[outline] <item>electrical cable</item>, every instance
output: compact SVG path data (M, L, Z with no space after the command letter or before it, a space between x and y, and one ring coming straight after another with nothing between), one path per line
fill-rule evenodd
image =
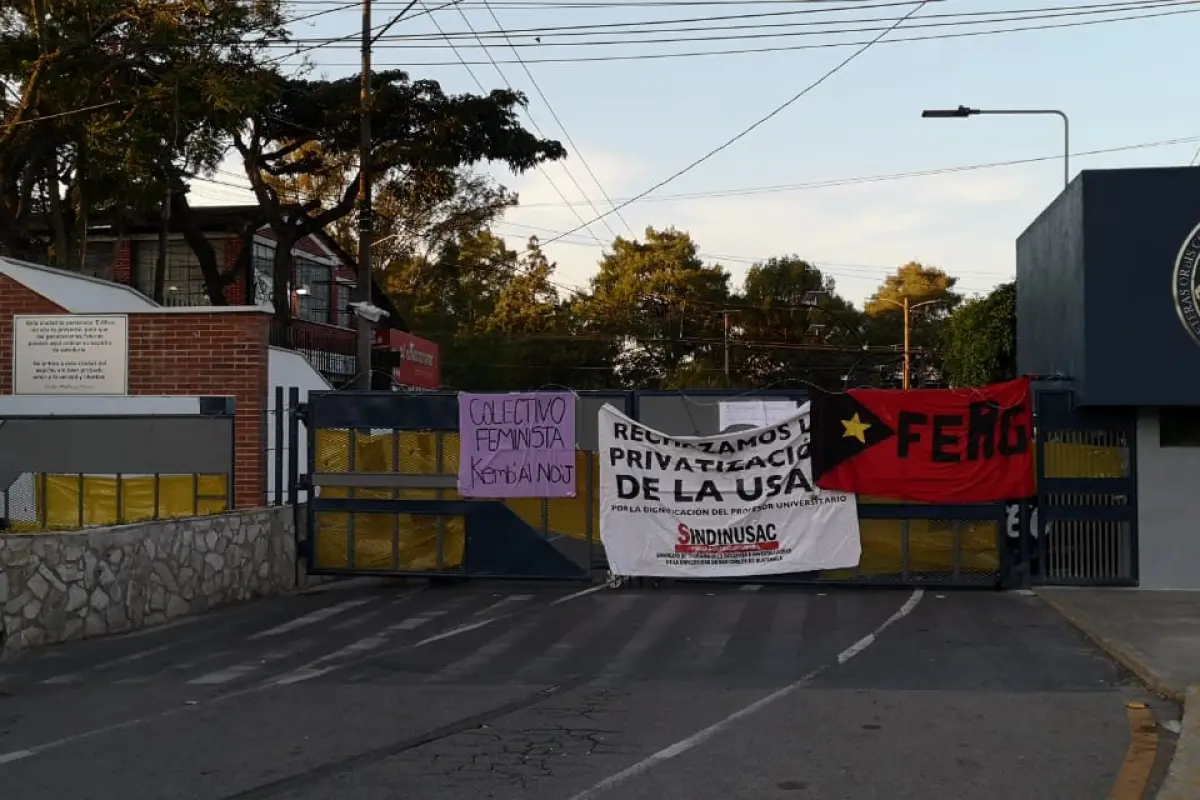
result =
M508 41L509 45L516 59L521 65L526 75L566 139L568 144L592 180L600 191L604 199L631 235L636 235L632 227L616 206L584 156L582 151L576 144L528 66L523 61L517 49ZM498 28L502 29L500 21L488 0L483 1ZM588 203L598 212L595 205Z
M535 58L524 58L525 64L574 64L661 60L666 59L750 55L771 53L858 47L869 43L864 41L847 41L743 48L606 55ZM1198 13L1200 8L1188 8L1116 17L994 29L890 38L876 43L882 45L949 40L962 38L1048 31L1127 22L1133 22ZM415 68L457 65L464 62L421 61L406 63L405 68ZM330 67L356 66L351 62L323 62L323 66ZM465 61L470 65L485 65L489 62ZM326 45L312 45L307 50L318 49ZM500 64L512 64L517 62L501 60ZM285 54L278 59L288 58L291 54Z
M614 213L676 180L720 153L772 119L842 70L866 52L877 42L911 18L926 5L927 0L918 0L911 9L897 19L893 25L856 50L799 91L783 103L729 139L647 189L613 208L609 213ZM575 228L548 240L542 244L550 244L566 235L577 232L580 228Z
M481 92L486 94L487 92L478 76L471 67L466 63L458 49L450 42L450 47L459 58L462 64ZM552 189L560 198L565 203L570 203L561 189L550 176L542 165L538 163L537 167ZM597 245L603 248L604 246L600 239L585 221L583 215L572 205L572 211L581 224L581 228L575 230L587 229L588 233L593 237ZM431 14L430 19L437 28L441 31L441 27L436 18ZM526 110L526 115L529 119L531 124L537 129L536 123ZM495 68L503 80L507 83L502 71L498 65ZM612 232L612 228L605 223L606 227ZM423 0L422 4L426 9L428 7ZM580 188L581 195L587 199L585 195ZM568 171L568 176L573 178ZM577 188L579 183L576 183Z
M938 176L980 170L1025 165L1050 161L1061 161L1064 157L1063 152L1058 154L961 165L902 172L850 177L791 184L778 184L661 195L645 198L640 202L675 202L691 200L755 196L759 195L845 187L881 182ZM1200 136L1189 136L1106 148L1072 152L1069 157L1076 158L1103 155L1200 142ZM526 209L559 207L558 203L522 203L517 208Z
M603 217L599 209L587 194L566 164L559 164L580 195L591 208L593 212ZM511 83L495 59L491 51L479 40L480 45L502 81L510 91L515 91ZM534 118L527 107L524 107L525 114L538 136L544 139L549 139ZM607 217L600 220L611 236L615 239L618 235L607 220ZM470 21L460 6L458 12L469 29L473 29ZM546 175L545 167L539 164L539 171Z
M790 12L771 12L761 15L746 14L637 22L610 23L521 29L510 32L510 39L531 39L535 41L515 43L516 47L567 47L721 41L802 36L825 36L879 32L880 27L857 27L698 37L673 36L669 38L635 40L628 37L671 33L770 30L782 28L806 28L891 22L893 17L879 17L788 22L660 28L696 21L734 21L774 15L792 15L814 12L794 11ZM913 30L1053 19L1196 6L1198 0L1126 0L1122 2L1075 6L1058 6L1035 9L1012 9L1004 11L983 11L928 15L906 28ZM401 43L408 48L428 48L441 49L441 45L419 44L441 38L432 34L419 33L386 37L388 43ZM622 34L622 39L573 42L542 42L547 37L596 36L594 28L615 28L620 30L601 32ZM448 38L465 40L479 38L465 32L447 32ZM479 31L480 38L502 38L503 31ZM904 1L889 5L908 5ZM327 40L290 40L295 41L332 41Z

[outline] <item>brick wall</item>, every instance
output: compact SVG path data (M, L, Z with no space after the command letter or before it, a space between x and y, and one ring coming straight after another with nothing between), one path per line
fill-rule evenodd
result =
M268 314L259 312L189 309L185 311L129 314L130 394L143 395L234 396L236 400L234 507L244 508L264 505L266 493L266 424L265 415L268 387ZM0 395L12 392L12 315L17 314L62 314L64 310L20 284L0 274Z
M236 398L235 435L235 508L264 506L266 495L266 407L268 388L268 343L269 313L189 310L178 313L150 313L130 315L130 385L132 394L169 395L232 395Z

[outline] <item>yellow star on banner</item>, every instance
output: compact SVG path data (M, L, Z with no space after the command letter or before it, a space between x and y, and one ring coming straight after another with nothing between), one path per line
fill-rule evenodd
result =
M866 442L865 432L872 426L861 421L857 412L848 420L842 420L841 423L844 428L843 438L855 438L865 445Z

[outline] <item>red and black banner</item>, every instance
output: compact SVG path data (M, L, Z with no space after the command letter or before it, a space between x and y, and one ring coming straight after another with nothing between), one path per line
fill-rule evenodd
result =
M823 489L905 500L936 503L975 503L1005 501L1032 496L1035 492L1032 435L1031 385L1028 377L979 389L853 390L843 393L813 392L811 399L812 444L811 453L814 482Z

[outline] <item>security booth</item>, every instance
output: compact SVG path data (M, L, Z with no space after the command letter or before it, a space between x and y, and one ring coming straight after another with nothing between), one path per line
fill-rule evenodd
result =
M1200 525L1197 521L1194 476L1200 474L1200 274L1200 167L1084 170L1017 239L1017 347L1019 371L1037 378L1038 494L1032 546L1033 581L1048 584L1127 585L1153 589L1200 589Z

